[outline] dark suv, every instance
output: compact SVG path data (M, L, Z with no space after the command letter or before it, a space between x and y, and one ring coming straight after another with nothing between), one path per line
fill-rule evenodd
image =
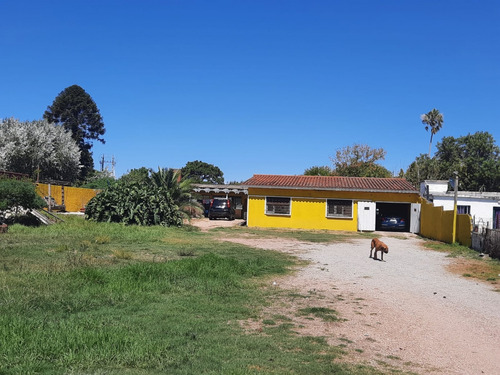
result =
M215 198L211 200L209 209L208 214L209 219L212 220L216 218L226 218L229 220L235 220L235 211L232 207L230 199L220 198Z

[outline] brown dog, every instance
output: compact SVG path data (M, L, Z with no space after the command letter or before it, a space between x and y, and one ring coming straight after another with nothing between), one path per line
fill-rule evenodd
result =
M381 259L383 262L383 255L384 253L388 253L388 246L377 238L373 238L375 239L372 239L371 244L370 258L372 258L372 253L374 248L375 249L375 253L373 259L378 260L377 256L377 252L380 251L381 253Z

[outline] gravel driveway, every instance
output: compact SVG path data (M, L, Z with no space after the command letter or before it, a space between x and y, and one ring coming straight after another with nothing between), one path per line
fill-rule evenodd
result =
M385 262L369 259L370 240L356 240L351 243L320 245L301 244L300 248L305 250L299 257L312 261L311 265L301 270L297 276L297 281L313 285L324 294L331 297L341 295L333 305L347 321L327 328L330 337L343 337L352 342L351 346L363 351L361 356L369 363L389 362L395 366L408 362L412 363L411 370L424 374L435 368L435 373L452 374L500 374L500 294L487 285L459 277L446 271L446 266L452 260L441 253L422 249L420 239L410 236L406 239L384 237L380 238L389 246L390 251L385 257ZM292 287L296 282L290 278L286 283ZM422 365L421 369L413 364Z
M280 239L224 238L223 239L256 247L286 252L309 261L309 265L300 269L294 275L275 280L276 287L298 291L310 298L277 302L263 313L272 316L284 309L291 315L299 333L323 336L333 345L342 345L348 352L347 360L357 363L364 363L387 369L398 369L423 374L500 374L500 294L487 285L452 274L445 269L452 260L446 254L422 249L422 240L411 234L392 236L378 232L378 237L389 246L389 253L385 255L385 262L369 259L370 239L356 239L345 243L327 244L316 244ZM337 311L345 321L329 322L300 318L293 312L306 305L328 307Z

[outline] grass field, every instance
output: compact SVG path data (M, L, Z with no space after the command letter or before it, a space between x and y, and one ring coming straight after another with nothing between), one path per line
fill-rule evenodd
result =
M287 322L267 325L260 333L246 333L238 322L258 317L272 290L266 287L270 277L287 273L295 263L294 259L282 254L214 240L214 234L201 232L191 227L177 228L123 226L118 224L93 223L85 221L80 217L65 217L65 223L44 227L11 226L7 234L0 235L0 374L379 374L376 369L342 363L342 348L328 346L323 338L298 336ZM331 234L297 233L285 236L299 236L301 240L318 241L332 240ZM333 320L334 311L315 311L304 311ZM260 235L277 235L266 231Z

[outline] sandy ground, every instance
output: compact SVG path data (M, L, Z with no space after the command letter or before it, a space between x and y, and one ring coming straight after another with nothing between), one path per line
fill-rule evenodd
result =
M347 359L355 363L364 363L388 370L399 369L420 374L500 374L500 293L494 291L491 286L458 276L447 271L447 267L453 260L442 253L424 250L418 237L408 234L375 233L379 238L389 246L389 253L385 254L383 262L370 259L370 239L357 239L346 243L328 244L316 244L280 239L231 238L224 239L256 247L286 252L308 261L308 265L300 268L294 275L273 281L273 287L294 291L308 298L283 298L284 293L277 293L276 301L265 311L261 320L245 323L248 329L260 329L263 320L282 314L291 317L298 333L325 337L330 344L345 347L349 354ZM298 316L297 310L307 307L326 307L338 311L341 321L327 322L321 319L310 319ZM201 220L194 224L203 227L241 225L239 221L232 222Z

